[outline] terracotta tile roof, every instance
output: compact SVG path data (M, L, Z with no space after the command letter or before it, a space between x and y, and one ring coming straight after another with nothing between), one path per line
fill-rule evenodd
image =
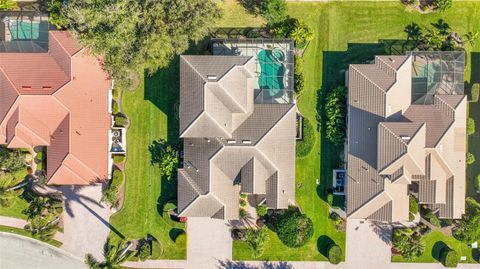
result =
M111 118L108 112L108 92L111 86L111 81L103 70L97 59L87 54L67 32L50 31L49 36L49 53L0 53L0 98L0 139L10 147L22 147L47 146L47 177L50 184L83 184L106 179L108 175L108 131L111 125Z

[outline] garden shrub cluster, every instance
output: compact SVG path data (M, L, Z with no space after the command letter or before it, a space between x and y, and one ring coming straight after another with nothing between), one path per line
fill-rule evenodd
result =
M469 165L473 164L475 161L475 157L472 153L468 152L467 151L466 160L466 164Z
M471 88L471 101L474 102L478 102L480 93L480 83L474 83Z
M113 157L113 161L115 164L119 164L124 162L126 157L124 156L126 155L114 155Z
M285 20L273 23L268 23L268 30L270 34L277 38L289 38L293 39L295 43L295 47L301 49L305 48L308 43L313 39L313 33L309 27L306 23L302 22L295 18L287 17Z
M296 95L300 95L303 91L304 87L304 69L303 65L304 61L302 57L297 55L295 55L295 59L294 82L294 91Z
M266 216L268 211L268 208L264 205L259 205L258 207L257 205L256 212L259 217L261 217Z
M417 257L421 256L425 251L425 246L426 248L425 242L422 238L421 234L419 233L418 228L413 229L409 228L399 228L394 230L392 239L393 247L406 259L410 261Z
M287 246L293 248L297 248L302 246L306 244L313 234L313 224L312 220L305 215L299 212L297 208L290 207L290 208L277 216L277 218L273 224L275 232L276 232L280 240Z
M118 127L126 127L128 124L128 118L126 116L118 114L117 113L114 117L115 126Z
M113 208L118 208L119 204L119 198L118 196L120 187L124 179L124 175L122 171L118 169L114 169L113 171L112 178L109 183L107 187L103 190L102 194L101 201L102 202L108 205Z
M469 135L469 136L474 134L475 132L475 122L473 118L469 117L467 120L467 135Z
M433 225L437 227L441 227L441 223L439 219L436 214L433 213L432 210L431 210L427 208L422 208L422 212L421 212L425 220L426 220L429 222Z
M346 133L346 108L347 110L346 100L347 88L342 86L338 86L327 94L325 102L326 124L326 136L329 141L338 146L343 144L345 139Z
M296 142L296 156L299 157L304 157L308 155L312 150L315 144L316 136L316 132L313 125L312 125L308 119L308 118L304 117L303 120L303 139Z
M68 25L68 20L64 13L62 6L63 5L63 1L57 0L50 0L47 5L47 9L49 16L49 23L60 29L65 29Z
M458 240L469 244L478 240L480 240L480 204L469 196L466 200L466 211L461 220L455 223L455 227L453 229L453 236Z
M252 256L253 258L257 258L261 256L264 252L265 246L268 242L269 240L269 236L265 227L261 227L263 228L257 229L250 228L246 230L245 236L245 240L252 252Z
M26 167L26 160L25 162L26 153L24 152L20 149L12 149L8 148L4 145L0 145L0 169L7 172L14 172Z
M328 258L331 264L339 264L341 260L342 252L341 248L337 245L333 243L329 246L328 251Z
M416 214L418 213L419 209L419 205L417 199L412 195L410 195L409 198L409 221L413 221Z
M153 142L149 147L149 149L151 156L151 163L158 166L160 170L160 176L166 176L167 180L171 180L176 174L178 166L179 168L180 160L177 151L174 146L166 142L166 140L162 139Z
M3 10L15 10L17 7L17 5L15 1L11 0L0 0L0 11Z
M11 174L2 174L4 175L0 175L0 206L8 208L12 207L15 203L15 197L17 197L23 194L23 188L18 189L14 190L10 190L10 188L14 187L17 183L17 179Z

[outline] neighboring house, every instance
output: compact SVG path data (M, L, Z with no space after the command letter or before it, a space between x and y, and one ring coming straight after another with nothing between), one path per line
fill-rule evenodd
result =
M48 37L48 52L35 53L27 52L0 52L0 142L10 148L32 148L38 146L47 146L47 165L46 169L48 184L66 185L71 184L84 185L107 179L109 168L109 147L108 134L111 124L111 117L109 113L109 91L113 83L103 70L100 62L85 51L67 31L50 31Z
M295 146L297 109L293 102L280 103L274 100L283 100L277 90L272 91L273 87L259 87L259 65L257 56L180 56L180 137L184 139L184 167L178 170L178 211L180 217L210 217L230 220L239 218L239 196L240 192L249 194L258 201L263 201L269 208L280 209L295 204ZM261 102L256 98L263 90L265 95ZM267 91L273 94L267 103L266 99Z
M347 214L349 218L388 221L407 221L409 217L409 194L416 196L420 204L425 204L442 218L459 219L464 212L465 194L466 119L466 97L463 93L464 52L412 52L405 56L377 56L372 64L350 64L348 82L349 87L348 104L348 151Z

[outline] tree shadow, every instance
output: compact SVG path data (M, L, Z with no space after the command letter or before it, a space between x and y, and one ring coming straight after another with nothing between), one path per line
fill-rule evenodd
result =
M157 211L160 216L163 217L164 208L167 203L171 202L177 205L177 180L175 179L169 180L164 176L159 176L161 181L161 187L159 196L157 200Z
M326 235L323 235L319 237L317 241L317 249L319 252L321 254L326 257L328 257L328 249L331 245L335 243L330 237Z
M433 258L440 262L441 262L441 253L443 249L448 248L448 247L445 243L441 241L438 241L433 245L431 254Z
M375 234L377 234L382 241L389 245L391 245L392 239L392 225L389 223L377 221L370 221L370 226Z
M263 1L257 0L239 0L239 2L247 12L253 15L258 16L259 9Z
M472 249L472 256L473 260L477 262L478 263L480 263L480 249L476 248L474 249Z
M183 233L185 233L185 231L183 229L173 228L169 230L169 236L172 241L172 242L176 242L175 241L178 236L179 235Z

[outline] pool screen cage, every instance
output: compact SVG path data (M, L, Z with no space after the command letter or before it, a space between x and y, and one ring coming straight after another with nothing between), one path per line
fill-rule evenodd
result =
M51 29L55 29L55 27L49 24L47 15L37 11L0 11L0 52L46 52L48 49L48 31Z
M256 73L257 82L255 88L255 103L293 103L294 75L294 45L293 40L289 39L242 38L213 38L211 49L213 55L253 56L257 62L255 73ZM261 59L259 55L260 51L267 51L283 53L283 57L276 58L268 61L264 60L273 58L274 57Z
M412 56L412 104L433 104L434 94L449 94L453 95L460 94L464 94L464 82L465 54L463 51L413 51L406 54Z

